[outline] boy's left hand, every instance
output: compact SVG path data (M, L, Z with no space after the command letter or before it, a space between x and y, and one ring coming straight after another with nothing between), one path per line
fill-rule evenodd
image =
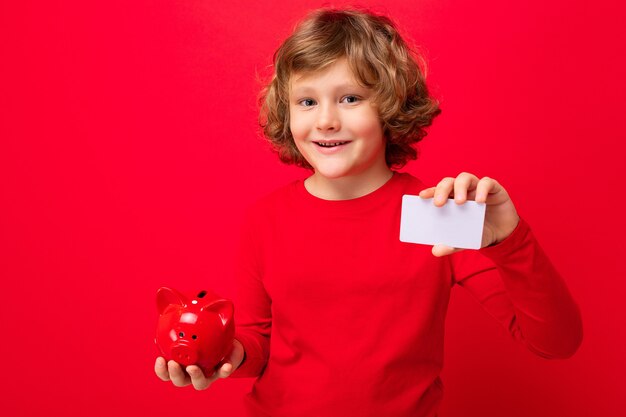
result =
M437 186L422 190L418 195L423 198L434 198L434 204L438 207L442 207L447 202L449 197L453 197L456 204L462 204L469 200L486 203L486 209L481 248L501 242L513 232L519 221L519 217L513 204L506 190L494 179L487 177L480 179L472 174L464 172L455 177L447 177L441 180ZM434 245L432 251L434 256L445 256L464 249L450 247L445 245Z

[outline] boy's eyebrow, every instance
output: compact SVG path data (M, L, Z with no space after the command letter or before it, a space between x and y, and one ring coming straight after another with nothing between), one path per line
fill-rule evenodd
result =
M334 87L334 90L354 89L358 89L361 90L365 88L357 84L351 83L343 83L345 84L340 84ZM295 94L299 94L311 92L315 92L316 90L315 88L308 86L298 86L300 87L293 88L292 91Z

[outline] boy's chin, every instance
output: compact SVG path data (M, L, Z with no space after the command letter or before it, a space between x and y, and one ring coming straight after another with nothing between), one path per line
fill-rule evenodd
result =
M328 168L319 168L314 170L314 175L320 179L326 180L328 181L337 180L351 176L349 170L345 169L337 168L330 169Z

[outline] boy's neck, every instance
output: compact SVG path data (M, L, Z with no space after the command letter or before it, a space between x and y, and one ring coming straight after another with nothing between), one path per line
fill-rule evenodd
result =
M314 196L326 200L346 200L358 198L368 194L376 190L382 186L393 176L393 172L386 165L377 170L371 170L355 175L336 178L328 178L315 173L304 181L304 185L307 191Z

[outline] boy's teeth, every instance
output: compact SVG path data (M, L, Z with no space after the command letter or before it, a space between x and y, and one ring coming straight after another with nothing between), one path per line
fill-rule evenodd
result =
M325 147L332 147L344 144L345 142L340 142L328 143L324 143L318 142L318 145Z

